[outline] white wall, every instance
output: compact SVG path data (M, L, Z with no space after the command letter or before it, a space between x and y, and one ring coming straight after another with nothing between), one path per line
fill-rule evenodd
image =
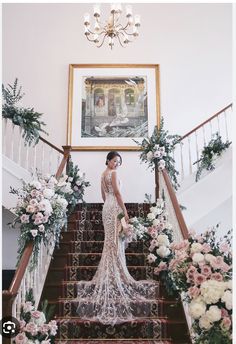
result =
M173 133L184 134L205 119L231 102L232 49L231 4L165 4L161 3L145 4L133 4L133 12L141 14L140 38L126 49L116 46L112 52L106 45L99 49L87 41L83 33L83 13L92 11L92 4L42 4L3 4L3 83L12 83L17 76L26 94L23 103L28 106L34 106L37 111L44 113L43 119L46 123L50 141L55 144L62 145L66 143L68 84L68 67L70 63L133 63L160 64L161 115L165 117L166 127ZM123 152L124 164L120 174L124 182L125 201L143 201L145 192L153 192L153 175L145 172L145 166L139 166L138 152ZM106 152L93 152L89 153L77 153L75 159L93 185L87 193L87 201L100 201L99 178L105 159ZM109 4L102 4L102 11L108 14Z

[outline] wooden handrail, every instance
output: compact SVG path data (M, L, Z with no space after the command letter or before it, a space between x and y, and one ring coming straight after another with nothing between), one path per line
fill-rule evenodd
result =
M173 206L178 223L184 239L187 239L189 236L188 228L187 227L184 219L177 199L169 177L167 172L165 169L159 173L162 173L170 198Z
M8 316L11 315L12 303L13 305L14 300L18 293L21 283L23 277L30 260L33 250L33 243L29 242L26 246L24 250L21 258L12 281L9 289L7 290L3 290L2 297L3 295L3 303L4 307L3 310L4 316ZM68 161L70 155L71 147L72 146L62 146L64 151L60 150L63 154L63 158L57 171L56 175L56 179L59 179ZM57 150L58 150L57 147L56 147L51 144L49 145L51 146ZM43 139L44 142L47 141Z
M54 144L51 143L44 138L40 136L39 135L39 139L51 147L59 152L59 153L64 154L63 150L62 150L54 145Z
M182 136L178 142L181 141L193 133L204 125L209 122L220 114L225 111L231 107L232 107L233 104L232 103L230 104L218 112L213 115L209 118L197 126L193 129L183 136Z

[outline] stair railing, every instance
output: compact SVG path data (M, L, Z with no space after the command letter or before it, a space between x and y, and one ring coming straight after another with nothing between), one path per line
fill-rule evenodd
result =
M3 155L10 159L23 168L30 172L34 175L37 170L42 172L44 174L52 174L57 171L63 155L64 155L64 151L51 143L47 140L40 136L39 141L36 145L32 144L31 145L25 144L22 135L22 129L19 125L14 125L12 121L8 119L2 119L2 127L3 131L2 140L2 149Z
M32 243L27 244L25 248L17 268L11 284L8 290L4 290L2 301L3 316L14 316L19 319L21 306L25 301L25 296L32 288L36 309L37 309L40 299L47 273L55 246L54 240L49 240L48 246L45 246L42 242L40 249L38 263L36 267L32 270L30 266L32 258L33 247ZM40 137L40 141L47 145L56 153L64 154L57 167L56 178L59 179L67 165L70 154L71 146L62 146L64 150L61 150L46 140ZM44 173L51 173L50 168L42 171ZM40 150L34 147L34 158L36 155L36 149ZM53 156L50 152L49 160ZM25 149L29 151L29 146ZM53 165L49 163L49 167Z
M232 103L227 106L218 112L213 115L205 121L200 124L183 136L182 136L180 144L176 144L176 147L173 153L173 157L175 160L175 167L180 173L178 180L180 184L183 180L183 179L193 174L198 168L198 164L193 164L195 161L199 160L202 149L208 144L214 134L217 132L221 135L223 141L230 140L232 139L232 116L231 116L233 109Z
M189 234L188 233L188 229L187 227L174 190L167 172L164 168L164 170L159 172L159 197L164 195L166 210L168 214L168 218L173 228L173 241L177 243L183 240L188 238ZM191 334L191 318L188 311L188 305L183 300L183 295L181 295L182 303L185 314L187 324L188 324L189 333Z

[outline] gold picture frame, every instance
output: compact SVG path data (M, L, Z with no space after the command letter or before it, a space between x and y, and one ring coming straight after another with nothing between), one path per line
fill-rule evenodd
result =
M67 144L71 146L73 151L101 151L112 150L127 151L140 150L139 146L135 144L134 140L141 142L144 137L151 136L155 125L159 126L160 122L160 73L158 64L69 64L69 92L68 111L67 134Z

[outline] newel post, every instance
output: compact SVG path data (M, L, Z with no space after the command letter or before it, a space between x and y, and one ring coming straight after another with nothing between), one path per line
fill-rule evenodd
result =
M159 197L159 188L160 190L159 183L159 173L157 164L155 164L155 202Z

